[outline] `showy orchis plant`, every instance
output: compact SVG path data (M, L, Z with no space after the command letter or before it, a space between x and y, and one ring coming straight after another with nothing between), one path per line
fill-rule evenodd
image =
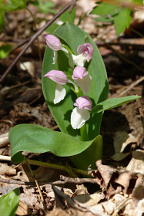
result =
M100 135L100 129L102 118L104 111L110 109L139 98L139 96L133 96L107 99L108 93L108 83L107 76L102 59L96 46L92 39L84 32L75 25L67 23L57 28L54 35L49 34L45 35L45 39L46 49L44 57L42 73L42 87L45 100L61 132L56 131L36 125L26 124L18 125L11 129L10 138L12 153L12 159L17 162L21 162L24 158L21 153L21 151L26 151L36 153L50 152L57 156L66 157L70 156L71 161L79 168L87 169L89 165L95 165L95 160L102 158L102 139Z
M63 71L56 70L52 70L46 73L44 76L50 79L56 83L55 93L53 102L56 104L60 102L64 99L66 95L66 91L65 87L62 86L69 83L73 84L73 88L70 88L75 91L76 96L79 96L74 104L76 106L73 110L71 114L71 125L73 129L80 129L90 117L89 109L90 110L92 110L92 104L91 100L87 97L82 95L88 92L89 87L90 85L91 79L89 74L85 67L79 65L85 65L86 60L87 61L89 62L92 58L93 54L93 46L89 43L85 43L79 46L78 45L77 51L78 55L72 55L73 65L78 65L78 66L74 67L73 70L71 77L73 79L68 79L66 75ZM70 51L62 48L63 47L58 37L48 34L45 36L47 46L54 51L54 60L56 55L56 51L62 50L67 53Z

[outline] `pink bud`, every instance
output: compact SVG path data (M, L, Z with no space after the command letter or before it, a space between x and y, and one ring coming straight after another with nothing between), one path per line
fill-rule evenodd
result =
M86 110L91 110L92 108L92 101L86 96L82 96L77 98L75 104L74 102L74 106L78 107L79 109Z
M72 78L73 80L82 79L86 76L88 75L88 73L84 67L82 66L76 66L73 72Z
M45 37L46 42L47 46L53 50L54 51L62 50L61 49L61 43L59 39L60 38L58 38L55 36L50 34L46 34Z
M64 72L57 70L52 70L50 71L43 76L46 77L52 80L58 84L59 84L63 85L67 83L68 81L67 77Z
M92 45L89 43L83 43L85 44L80 45L77 50L78 54L82 54L86 57L87 61L91 60L94 50Z

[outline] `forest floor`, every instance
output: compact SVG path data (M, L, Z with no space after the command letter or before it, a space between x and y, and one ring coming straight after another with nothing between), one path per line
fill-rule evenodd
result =
M21 188L20 204L17 211L17 215L50 215L54 216L59 215L84 215L88 216L95 215L103 216L116 215L137 215L142 216L144 212L144 108L144 47L144 39L134 34L130 29L120 37L116 36L113 25L106 23L97 23L92 16L82 18L83 19L79 26L91 35L98 47L104 61L108 76L110 92L109 97L115 97L133 95L141 95L141 99L122 106L122 107L105 112L102 123L101 133L104 141L103 156L103 160L96 162L97 169L90 173L94 178L70 178L66 173L43 167L32 166L31 169L33 176L28 175L27 170L23 164L16 165L9 161L3 161L0 157L0 194L2 195L17 187ZM43 55L45 46L42 34L30 47L0 84L0 156L10 156L10 145L8 141L8 134L11 127L21 123L33 123L57 130L59 130L49 111L43 97L40 80ZM27 10L21 10L9 13L6 17L6 25L4 31L0 33L0 44L8 43L17 48L6 58L0 60L0 76L2 76L7 68L14 60L24 47L17 47L17 45L32 35L48 20L53 17L52 13L48 15L37 12L36 7L30 5L29 10L35 15L35 19ZM65 164L65 160L56 157L49 153L39 155L27 154L27 158L37 159L47 162L51 162ZM77 6L77 13L76 24L81 15L87 8L88 2L80 0ZM67 1L62 1L54 0L56 6L56 10L64 6ZM34 180L39 183L40 187L34 184L30 186L23 183ZM43 185L38 182L48 182ZM94 1L89 1L93 5ZM24 66L24 62L29 63Z

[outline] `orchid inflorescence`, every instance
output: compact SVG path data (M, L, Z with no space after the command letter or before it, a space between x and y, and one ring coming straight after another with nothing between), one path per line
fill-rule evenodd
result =
M73 62L75 66L72 75L72 79L68 79L67 75L62 71L58 70L51 70L43 76L48 78L56 83L54 100L53 101L55 105L64 99L66 95L66 90L64 86L64 85L69 83L74 85L75 93L77 93L77 89L80 89L82 93L82 96L79 96L76 100L74 104L75 108L72 110L71 117L71 125L73 129L80 129L90 117L90 112L92 109L92 102L88 96L83 96L83 94L86 94L89 90L89 89L91 82L91 77L88 72L84 66L85 62L89 62L92 58L94 49L93 50L93 46L89 43L85 43L78 46L77 51L77 55L75 55L71 54ZM60 40L55 36L50 34L46 34L45 37L46 43L50 49L54 50L53 64L55 64L57 56L57 51L61 50L67 53L69 52L62 44Z

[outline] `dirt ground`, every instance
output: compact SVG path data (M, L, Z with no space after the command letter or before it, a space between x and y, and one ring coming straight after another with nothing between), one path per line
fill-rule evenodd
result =
M101 132L104 141L103 156L103 162L97 161L97 169L92 174L93 178L84 178L72 179L63 172L47 168L34 166L31 167L34 174L34 178L39 182L45 181L50 182L56 182L53 186L50 184L41 184L40 189L36 186L18 184L18 181L25 182L32 181L27 174L26 168L22 165L15 165L8 161L0 161L0 195L2 195L19 186L21 189L21 199L17 213L17 215L104 215L129 215L133 216L137 214L142 216L144 212L144 182L143 184L144 175L144 99L144 39L134 35L133 33L125 34L119 37L116 36L113 25L106 23L104 24L95 22L93 17L89 16L84 18L80 25L80 27L90 34L96 43L102 55L108 74L110 92L109 97L113 97L133 95L140 95L142 99L122 106L122 107L105 112L102 124ZM42 34L26 52L5 78L0 84L0 155L5 156L10 156L10 147L7 138L7 134L12 126L22 123L33 123L57 130L59 130L49 111L42 95L40 75L44 50L44 43ZM37 12L35 21L26 9L7 14L5 31L0 34L0 43L10 43L14 48L24 40L34 34L40 26L53 16L52 14L47 15ZM6 58L0 60L0 76L4 73L6 69L13 61L20 52L23 47L18 47ZM62 159L59 163L59 159L50 154L46 153L41 155L28 154L28 158L39 159L43 161L64 164L66 159ZM78 18L87 8L87 1L78 1L76 24ZM60 1L54 0L57 9L62 7L66 1ZM29 66L24 68L22 62L29 62ZM36 8L30 5L29 9L34 13ZM6 179L10 182L3 182L1 179ZM94 1L89 1L93 5Z

